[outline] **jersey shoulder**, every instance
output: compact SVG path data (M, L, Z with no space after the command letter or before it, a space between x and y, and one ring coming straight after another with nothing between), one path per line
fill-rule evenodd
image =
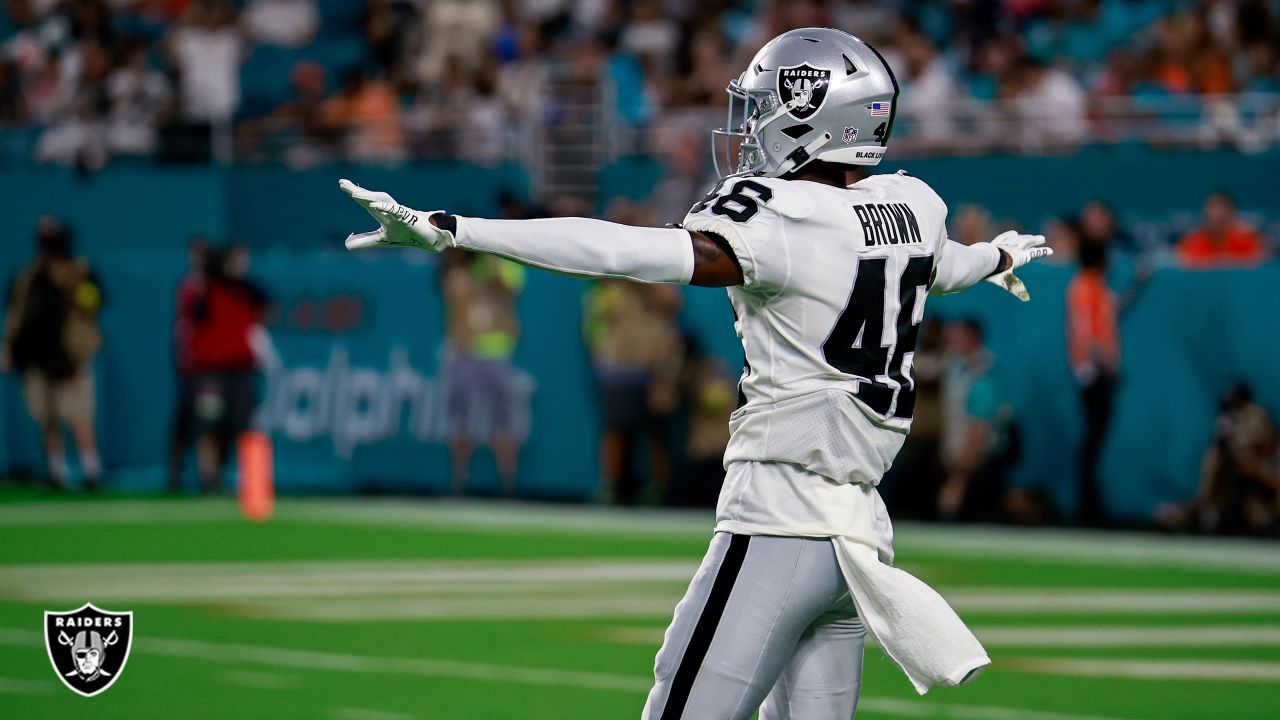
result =
M810 191L800 186L811 184L764 177L739 177L720 181L689 210L681 225L686 229L717 235L726 241L743 271L743 288L760 290L769 293L785 287L790 275L790 248L787 241L786 223L804 219L813 214L817 201Z
M721 180L701 199L693 205L686 217L686 221L698 217L720 218L743 224L757 224L782 218L800 219L812 214L815 201L813 195L802 186L811 184L764 177L741 177Z
M903 170L892 173L872 175L856 183L853 187L863 186L869 189L873 188L892 195L902 196L909 202L913 201L941 214L944 218L948 212L948 207L939 194L927 183Z

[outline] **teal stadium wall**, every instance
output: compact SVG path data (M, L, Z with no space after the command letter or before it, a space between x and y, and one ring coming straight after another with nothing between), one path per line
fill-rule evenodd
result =
M427 198L464 214L493 215L500 192L525 192L519 172L443 165L390 170L332 168L296 173L276 168L192 169L116 166L85 179L59 169L0 169L6 251L0 259L0 277L10 279L28 258L37 216L59 214L76 229L81 252L93 260L109 293L103 321L107 344L97 362L103 454L115 484L141 489L161 487L174 384L171 345L173 288L185 265L185 243L195 232L256 247L254 272L277 300L270 325L285 367L265 377L261 418L275 435L279 483L284 490L335 492L366 490L444 492L448 466L440 373L443 314L430 256L396 254L348 255L338 249L347 231L367 225L367 217L337 193L336 178L346 176L406 198ZM1200 454L1210 438L1217 397L1234 379L1248 380L1271 412L1280 418L1280 338L1275 317L1280 308L1280 266L1249 272L1156 272L1123 318L1124 378L1102 471L1109 505L1121 516L1140 521L1161 500L1188 497L1195 491ZM998 158L913 161L904 166L933 184L953 206L970 201L1030 225L1094 197L1105 197L1127 216L1152 223L1194 215L1207 190L1228 187L1244 208L1263 218L1280 219L1280 198L1273 190L1275 156L1117 152L1058 158ZM973 316L983 321L1014 401L1026 446L1015 482L1041 489L1069 514L1074 508L1074 449L1081 429L1076 393L1065 359L1063 296L1070 270L1038 266L1025 272L1036 301L1020 305L989 286L930 302L931 311L944 317ZM533 272L518 305L525 331L515 362L527 375L529 440L523 452L522 484L529 494L569 499L590 497L596 485L598 427L589 362L581 341L581 282ZM687 290L682 322L733 367L741 364L727 302L720 290ZM0 468L41 468L36 434L21 407L18 383L6 376L0 383ZM643 195L645 173L606 172L606 191ZM479 487L497 487L491 460L482 452L474 476Z

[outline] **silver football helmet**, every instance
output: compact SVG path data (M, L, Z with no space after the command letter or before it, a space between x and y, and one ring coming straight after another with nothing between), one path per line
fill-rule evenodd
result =
M730 98L727 127L713 131L713 159L720 178L748 175L780 176L795 170L814 159L849 165L877 165L883 156L891 133L899 88L892 71L881 55L867 43L845 32L828 28L804 28L783 33L766 44L753 58L748 69L726 87Z

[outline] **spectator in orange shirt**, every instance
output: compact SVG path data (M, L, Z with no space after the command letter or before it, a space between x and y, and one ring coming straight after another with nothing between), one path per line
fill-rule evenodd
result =
M1202 226L1183 235L1177 246L1176 251L1179 263L1185 268L1200 269L1224 267L1250 267L1258 265L1265 259L1266 251L1262 238L1257 231L1238 219L1234 200L1224 192L1214 192L1205 201Z
M1084 436L1078 456L1078 517L1084 524L1103 525L1108 521L1099 488L1097 467L1111 417L1120 361L1120 345L1118 331L1118 302L1115 294L1108 286L1105 278L1107 246L1102 242L1083 240L1079 249L1080 268L1067 288L1067 344L1070 366L1080 386L1085 422Z
M383 79L368 77L356 70L347 76L338 92L319 107L321 123L342 138L347 159L357 161L396 161L404 159L405 147L399 102L392 87Z

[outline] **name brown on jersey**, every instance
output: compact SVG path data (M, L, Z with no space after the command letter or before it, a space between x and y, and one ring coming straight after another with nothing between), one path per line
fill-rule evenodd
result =
M892 203L890 204L868 204L852 206L863 228L866 246L893 245L916 243L921 243L921 233L916 216L906 203Z

